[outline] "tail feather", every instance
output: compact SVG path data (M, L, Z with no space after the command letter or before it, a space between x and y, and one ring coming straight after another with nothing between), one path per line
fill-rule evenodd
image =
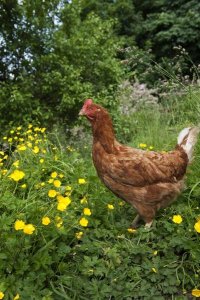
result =
M178 137L178 145L182 147L186 153L188 157L189 161L189 163L192 159L192 156L195 143L196 145L198 135L200 131L200 128L198 127L192 127L188 128L184 128L180 133Z

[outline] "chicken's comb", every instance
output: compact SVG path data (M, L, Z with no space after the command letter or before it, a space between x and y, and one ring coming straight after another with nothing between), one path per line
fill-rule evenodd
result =
M91 105L92 103L93 105L93 103L92 99L86 99L84 105L85 106L87 107Z

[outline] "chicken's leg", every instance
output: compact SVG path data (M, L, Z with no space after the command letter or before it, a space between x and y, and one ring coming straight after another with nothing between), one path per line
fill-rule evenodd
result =
M141 220L141 217L138 213L131 224L132 229L133 228L137 228L138 226L139 221Z
M145 229L149 229L151 226L153 222L153 220L145 224Z

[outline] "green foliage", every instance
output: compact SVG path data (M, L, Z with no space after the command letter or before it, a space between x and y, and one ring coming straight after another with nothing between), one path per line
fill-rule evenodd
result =
M33 71L32 68L31 61L35 59L41 55L50 51L52 35L54 31L56 14L58 14L58 0L46 1L41 2L37 1L32 2L28 1L24 1L20 3L15 0L13 1L1 1L0 5L1 13L0 19L1 27L1 43L0 52L1 56L0 75L1 80L8 81L11 79L17 80L20 75L24 73L29 73Z
M105 299L109 298L142 299L189 299L194 288L200 289L199 282L200 271L199 266L200 253L199 248L200 236L194 227L200 216L199 201L200 187L199 183L200 143L197 144L195 158L189 169L186 190L173 205L159 212L150 231L144 229L143 224L135 231L128 230L134 216L133 208L113 196L100 182L93 167L90 155L91 150L87 140L80 142L80 149L69 146L70 141L65 141L55 133L46 135L44 129L29 124L28 128L9 128L8 135L3 137L3 142L12 143L16 150L8 155L0 151L0 206L1 210L0 223L1 232L0 237L0 274L1 280L0 289L5 295L4 299L13 299L18 293L21 299L40 299L47 300L70 299ZM190 96L190 107L186 97L173 108L173 113L166 110L154 110L144 109L127 118L128 126L134 130L131 143L135 148L146 142L145 149L154 146L155 150L169 150L174 147L179 130L195 121L198 113L191 115L189 110L197 104L194 91ZM16 230L15 223L17 219L34 226L35 230L25 234L24 229ZM124 142L120 116L116 114L115 125L118 137ZM182 221L179 225L172 221L174 215L181 215ZM24 176L17 181L16 170L24 172ZM48 217L51 221L47 226L42 223L43 217ZM88 221L87 226L82 226L79 221L85 217ZM54 190L59 194L50 198L49 190ZM69 201L62 211L57 205ZM91 216L85 212L84 208L90 208ZM60 186L55 180L62 182ZM65 197L59 199L58 195ZM183 119L184 114L188 117Z
M155 62L161 64L163 68L168 68L173 74L173 69L180 74L193 76L193 66L199 64L199 44L198 40L199 32L199 19L200 5L198 0L192 0L188 1L184 0L176 1L161 0L155 1L150 0L146 1L126 1L122 0L114 1L102 1L98 2L91 0L86 0L84 10L83 8L84 15L91 11L96 13L104 19L115 18L117 21L115 29L118 36L123 37L124 45L128 52L123 53L120 57L127 59L132 63L128 65L129 76L137 75L140 80L149 84L154 85L156 80L161 77L159 72L157 72L154 66Z
M174 55L173 46L181 46L185 48L190 54L195 64L199 61L199 57L197 53L199 46L197 39L197 36L199 36L199 20L198 16L200 11L200 6L199 1L194 0L188 1L181 0L176 2L172 1L159 1L154 4L153 1L147 1L144 5L136 2L136 6L138 11L142 9L144 14L146 11L146 15L142 24L141 31L137 38L139 43L143 44L150 41L153 51L157 59L164 57L173 57ZM152 7L150 8L151 3Z
M63 28L56 33L55 41L56 45L55 53L57 62L61 69L60 86L61 98L57 104L56 108L61 116L70 116L73 120L75 112L77 115L77 109L86 97L98 95L100 98L107 93L112 91L121 78L122 72L121 67L115 57L115 54L119 45L117 41L112 35L112 30L113 22L109 21L102 22L101 19L93 14L91 14L82 22L80 18L80 9L72 6L66 6L62 16L63 22ZM50 72L48 76L54 78ZM55 99L53 102L55 105Z
M92 0L63 2L58 0L54 0L47 2L31 1L4 1L0 2L1 39L0 52L2 59L0 65L1 92L0 103L0 111L2 115L7 117L1 119L1 126L5 126L10 122L25 122L31 118L50 125L59 121L72 127L76 119L77 113L84 99L89 97L98 98L100 102L109 107L117 107L116 93L117 87L122 79L129 78L134 81L144 82L152 86L159 86L161 78L182 78L187 74L194 74L195 80L199 77L198 71L199 55L197 38L199 34L199 4L197 0L185 1L181 0L175 3L171 1L130 1L102 1L98 2Z
M40 5L40 0L33 3L26 1L20 4L16 2L10 7L5 3L1 4L3 13L2 18L2 38L3 42L1 50L3 59L0 69L2 77L2 85L0 107L2 114L6 115L6 122L15 120L15 122L25 120L31 116L35 120L44 122L44 117L49 124L59 119L69 123L74 120L81 103L85 98L97 96L102 98L106 95L112 95L123 73L122 67L116 56L120 43L113 32L114 21L110 20L103 21L92 12L83 21L81 17L82 8L80 0L60 5L58 0ZM8 13L13 21L10 25L6 21Z
M125 36L127 40L124 42L133 44L134 36L141 21L141 16L135 12L135 7L133 1L129 0L107 1L84 0L83 2L82 17L85 18L89 12L94 12L97 14L103 19L114 19L118 22L115 23L115 30L118 36ZM129 38L126 37L131 37Z

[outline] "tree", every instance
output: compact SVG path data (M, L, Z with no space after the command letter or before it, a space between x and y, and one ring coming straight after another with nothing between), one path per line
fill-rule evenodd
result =
M164 57L173 58L176 53L174 50L174 46L181 46L186 49L194 63L198 64L200 60L200 43L199 39L200 33L200 21L199 17L200 11L200 2L197 0L189 0L191 1L182 0L175 1L171 0L147 1L143 2L136 0L134 1L136 12L143 11L143 21L141 24L141 30L136 39L138 45L144 48L147 42L150 42L151 47L157 61L158 61Z
M83 9L81 1L64 2L60 1L37 1L31 2L27 0L22 2L12 0L1 3L2 12L2 44L1 51L3 58L0 70L2 83L1 90L0 110L6 117L6 121L11 120L20 121L31 117L50 122L59 118L63 120L74 120L78 110L84 98L97 96L101 98L106 95L112 94L122 75L122 66L116 56L120 43L113 32L114 21L110 20L103 20L93 13L89 14L83 19L81 15Z

